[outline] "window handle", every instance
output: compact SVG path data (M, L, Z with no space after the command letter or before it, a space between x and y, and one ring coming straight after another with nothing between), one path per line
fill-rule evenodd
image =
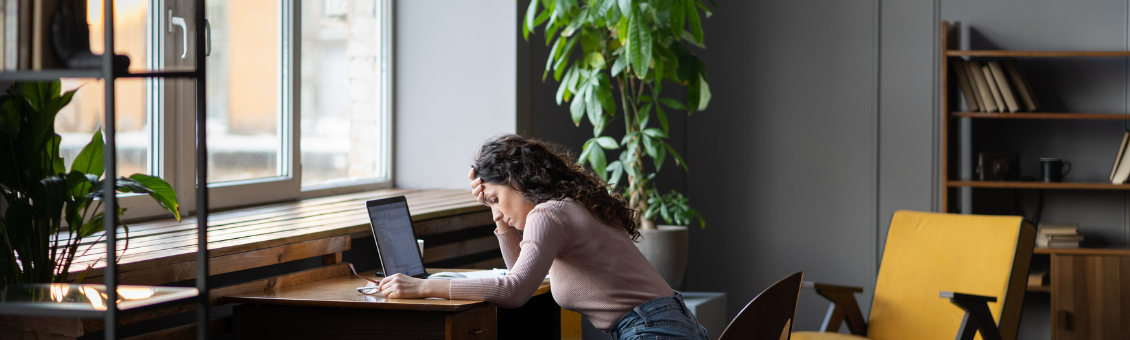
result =
M185 59L187 55L187 24L184 18L172 16L172 10L168 10L169 23L168 32L173 34L175 26L180 26L182 33L182 54L180 57L181 59Z
M204 19L206 28L205 32L206 36L206 46L205 57L211 56L210 55L210 54L212 47L210 22L208 19Z

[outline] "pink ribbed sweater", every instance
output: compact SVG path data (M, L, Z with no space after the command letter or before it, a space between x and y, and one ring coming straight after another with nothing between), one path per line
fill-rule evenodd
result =
M514 228L502 233L497 233L503 256L510 273L506 277L475 279L455 279L450 282L450 299L483 300L507 309L521 306L531 297L546 275L550 274L552 296L561 307L586 315L595 327L608 331L624 315L640 304L658 297L673 295L673 291L643 256L624 230L604 223L593 215L580 203L571 199L539 203L527 216L524 232Z

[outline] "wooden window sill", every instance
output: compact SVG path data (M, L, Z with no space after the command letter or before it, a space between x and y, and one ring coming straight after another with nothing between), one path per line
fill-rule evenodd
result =
M340 263L340 252L350 248L351 238L372 236L364 204L365 200L402 195L406 196L418 237L454 232L477 226L493 225L489 208L476 202L466 190L427 190L387 189L381 190L303 200L210 214L209 221L210 274L215 275L316 256L332 256L336 253ZM119 262L120 283L125 284L163 284L195 278L196 218L190 218L180 221L166 220L130 225L128 248ZM99 261L83 281L87 283L101 282L105 245L97 244L87 254L76 258L70 269L72 281L95 261ZM491 234L451 245L454 252L482 251L499 247ZM426 262L446 254L441 247L424 258ZM119 240L119 249L126 246L125 240ZM93 241L98 235L87 238ZM87 248L80 245L80 252Z

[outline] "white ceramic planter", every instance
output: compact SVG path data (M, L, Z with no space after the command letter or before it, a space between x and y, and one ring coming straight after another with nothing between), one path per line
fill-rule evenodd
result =
M687 227L659 225L655 230L639 229L643 237L642 241L636 244L638 248L669 285L674 289L682 289L681 285L686 267L688 255L688 234Z

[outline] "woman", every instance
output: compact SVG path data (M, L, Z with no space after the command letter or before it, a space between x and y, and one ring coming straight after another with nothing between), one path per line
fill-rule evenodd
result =
M614 339L642 339L660 336L695 339L707 339L706 331L685 306L679 293L672 290L632 243L640 237L636 222L638 212L629 208L620 194L609 194L605 183L571 159L567 152L554 152L558 147L512 135L503 135L487 141L479 151L470 174L472 193L478 201L491 207L503 256L510 274L503 277L475 279L432 280L418 279L396 274L380 280L380 291L390 298L412 298L435 297L466 300L483 300L505 308L520 307L533 295L547 273L552 278L551 293L559 305L587 316L594 326L612 335Z

